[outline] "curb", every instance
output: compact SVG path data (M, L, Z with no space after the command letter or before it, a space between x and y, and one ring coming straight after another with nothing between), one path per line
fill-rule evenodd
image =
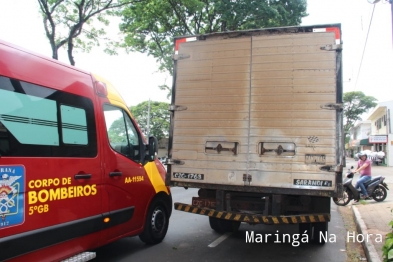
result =
M364 250L366 254L367 260L370 262L381 262L381 260L372 242L363 241L362 244ZM356 206L352 206L352 210L355 217L355 220L358 232L359 233L363 235L367 235L368 233L367 228L365 224L357 207Z

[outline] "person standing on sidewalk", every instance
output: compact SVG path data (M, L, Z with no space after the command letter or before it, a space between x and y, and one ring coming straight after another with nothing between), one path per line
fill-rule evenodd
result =
M371 161L367 158L367 154L365 152L361 152L359 155L360 160L359 158L358 162L357 167L358 168L353 171L354 173L359 172L360 176L355 186L356 189L361 188L362 196L363 199L367 199L369 197L365 188L364 183L365 183L371 180Z

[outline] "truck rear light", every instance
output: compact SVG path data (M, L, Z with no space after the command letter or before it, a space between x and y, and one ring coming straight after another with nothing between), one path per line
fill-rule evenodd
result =
M335 34L335 38L336 44L341 44L341 38L340 29L337 27L328 27L326 28L314 28L313 31L314 33L327 32L334 32Z
M104 223L106 223L110 222L110 218L109 217L105 217L107 218L104 218Z
M183 38L177 39L175 41L175 54L178 54L179 46L180 43L195 41L198 39L195 37L185 37L187 38Z

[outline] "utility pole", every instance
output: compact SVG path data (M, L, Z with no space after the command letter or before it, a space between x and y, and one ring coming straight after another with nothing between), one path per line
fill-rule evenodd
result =
M148 106L148 111L147 126L147 138L151 137L150 136L150 99L149 97Z
M392 46L393 44L393 0L389 0L390 6L390 10L392 11L390 11L392 15Z

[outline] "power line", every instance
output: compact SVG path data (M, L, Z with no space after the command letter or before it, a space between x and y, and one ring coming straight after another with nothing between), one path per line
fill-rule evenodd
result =
M356 80L355 86L354 90L355 88L355 91L357 86L358 80L360 77L360 73L363 61L365 51L368 39L371 26L372 20L373 20L373 16L375 8L375 4L374 3L373 8L368 29L364 46L359 68Z

